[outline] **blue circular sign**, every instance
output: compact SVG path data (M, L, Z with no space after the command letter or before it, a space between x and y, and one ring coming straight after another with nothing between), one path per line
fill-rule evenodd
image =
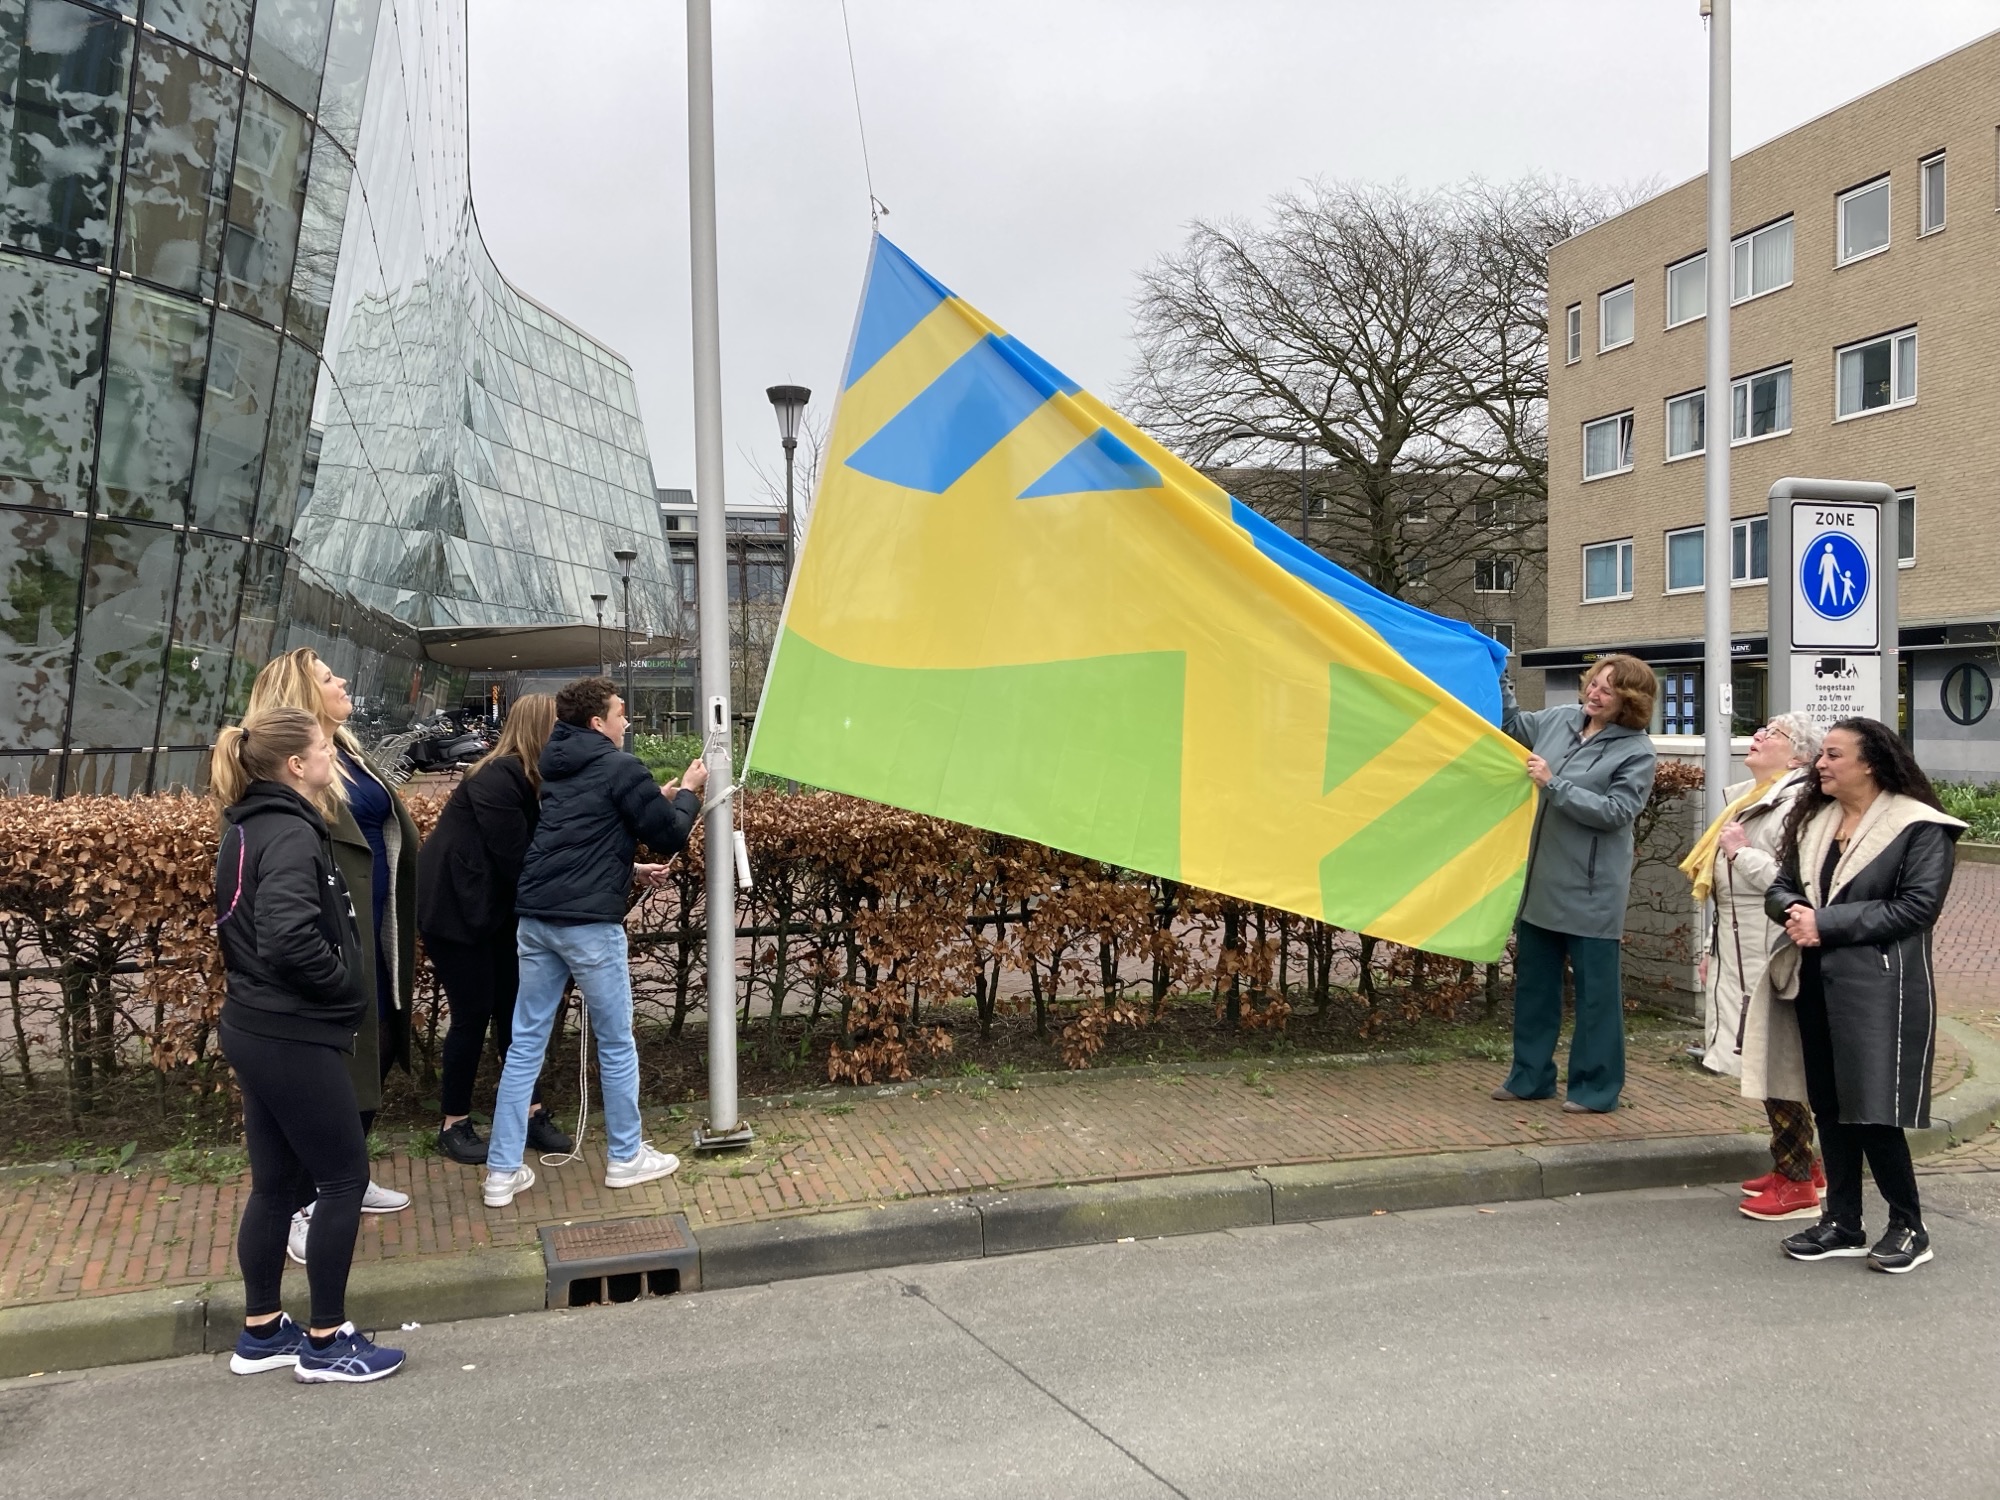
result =
M1814 537L1802 554L1799 565L1801 596L1814 612L1828 621L1845 620L1860 610L1867 600L1871 581L1868 560L1862 548L1852 536L1842 531L1825 531Z

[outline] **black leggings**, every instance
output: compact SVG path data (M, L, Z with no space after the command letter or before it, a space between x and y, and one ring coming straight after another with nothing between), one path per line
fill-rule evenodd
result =
M1922 1217L1912 1159L1904 1129L1890 1125L1841 1123L1832 1038L1823 989L1815 974L1803 975L1796 1004L1808 1096L1817 1125L1827 1181L1825 1214L1844 1229L1859 1230L1863 1222L1862 1168L1864 1156L1894 1221L1921 1229Z
M225 1022L220 1031L222 1050L234 1070L242 1093L252 1187L239 1228L238 1257L245 1280L245 1316L255 1318L279 1311L288 1232L295 1211L318 1198L307 1237L307 1273L312 1305L310 1327L333 1328L345 1322L344 1299L370 1165L345 1055L330 1046L252 1036Z
M513 1014L519 986L518 953L511 930L482 945L424 939L432 967L445 994L450 1012L450 1026L442 1048L440 1104L444 1117L469 1115L474 1084L489 1024L497 1056L503 1064L511 1041ZM540 1108L542 1098L538 1079L530 1108Z

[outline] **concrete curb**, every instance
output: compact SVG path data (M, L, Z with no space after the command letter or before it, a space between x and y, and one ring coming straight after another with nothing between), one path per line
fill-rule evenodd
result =
M1727 1181L1767 1170L1769 1155L1761 1137L1741 1134L1539 1146L1214 1171L949 1198L929 1198L696 1230L703 1288L711 1289L1079 1245L1421 1209ZM240 1281L197 1288L167 1289L0 1309L0 1378L225 1350L233 1345L243 1310ZM542 1310L547 1270L539 1248L523 1248L433 1259L409 1258L356 1268L349 1307L356 1323L388 1330L404 1321L435 1322ZM1934 1102L1932 1129L1910 1132L1913 1154L1926 1156L1973 1137L2000 1120L2000 1043L1948 1017L1941 1024L1965 1047L1973 1067L1966 1081Z

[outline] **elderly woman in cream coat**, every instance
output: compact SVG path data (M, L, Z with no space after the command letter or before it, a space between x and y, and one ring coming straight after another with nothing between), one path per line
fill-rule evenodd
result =
M1824 1177L1815 1149L1797 1021L1790 1001L1775 1000L1764 980L1768 956L1782 932L1764 912L1764 896L1778 872L1779 850L1787 814L1805 786L1824 734L1819 725L1802 714L1782 714L1754 733L1746 764L1752 779L1729 787L1727 809L1705 833L1681 868L1689 875L1697 901L1713 899L1713 919L1700 967L1706 1017L1703 1064L1714 1072L1740 1077L1743 1096L1763 1102L1770 1124L1774 1171L1745 1182L1741 1213L1756 1220L1819 1217Z

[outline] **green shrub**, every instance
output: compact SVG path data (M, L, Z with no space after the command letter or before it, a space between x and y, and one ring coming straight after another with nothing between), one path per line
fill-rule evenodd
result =
M1981 842L2000 842L2000 783L1979 786L1964 782L1934 782L1934 788L1945 810L1970 824L1967 838Z

